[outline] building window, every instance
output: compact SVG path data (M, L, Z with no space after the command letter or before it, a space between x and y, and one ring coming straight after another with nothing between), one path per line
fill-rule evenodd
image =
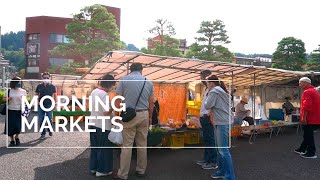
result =
M70 62L74 62L74 60L73 59L69 59L57 58L49 58L49 64L50 66L54 65L61 66L65 64L66 63Z
M28 37L28 41L36 40L40 40L40 34L28 34L27 37Z
M28 56L27 57L28 67L38 67L39 65L39 63L40 55L30 55Z
M51 33L49 37L50 43L68 43L69 41L69 39L65 36L67 35L59 34L55 34Z

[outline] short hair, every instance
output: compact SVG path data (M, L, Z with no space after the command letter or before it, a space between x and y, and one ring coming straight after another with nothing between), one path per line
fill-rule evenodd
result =
M43 72L41 75L42 78L44 75L48 75L50 78L51 76L49 72Z
M100 80L103 80L101 81L100 82L100 86L104 88L110 88L115 85L115 80L113 76L109 74L107 74L103 76Z
M212 74L211 71L206 69L206 70L201 71L200 74L204 76L208 76Z
M143 69L143 67L141 63L132 63L131 67L130 65L130 70L131 72L138 71L142 71Z
M10 88L13 89L15 88L17 84L21 81L21 78L17 76L13 78L12 79L10 82Z

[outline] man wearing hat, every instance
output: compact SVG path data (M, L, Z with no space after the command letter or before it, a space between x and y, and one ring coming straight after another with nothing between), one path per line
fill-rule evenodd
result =
M314 131L318 126L319 128L320 120L320 97L318 93L315 88L311 85L311 81L308 77L304 77L299 80L299 87L303 89L302 97L301 98L300 117L300 121L303 125L304 134L303 137L303 141L298 149L294 150L294 152L299 153L301 157L306 158L318 158L315 154L316 150L314 139Z
M249 124L250 125L254 125L254 121L252 117L248 116L248 113L251 111L247 109L246 110L244 106L247 104L248 104L248 100L244 95L243 97L242 95L241 100L235 107L235 119L238 119L247 121Z

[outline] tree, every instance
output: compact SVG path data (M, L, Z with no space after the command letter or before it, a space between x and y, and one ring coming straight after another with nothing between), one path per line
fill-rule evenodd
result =
M129 44L126 46L126 50L133 51L138 51L139 53L140 49L138 48L133 44Z
M11 51L2 49L3 54L4 58L5 59L10 61L10 63L16 67L16 69L20 70L24 68L25 68L25 59L24 50L22 48L17 51Z
M61 74L70 75L82 75L84 74L80 72L76 72L76 69L79 68L85 67L85 64L82 62L67 62L69 63L65 63L59 70Z
M19 51L19 49L24 48L24 41L25 31L12 32L12 31L9 33L7 33L1 36L1 40L2 48L3 48L10 51Z
M147 48L142 48L141 50L143 53L159 55L166 56L181 56L181 54L179 50L178 50L180 42L178 39L172 38L172 36L176 34L175 30L172 23L166 20L162 19L158 19L157 21L156 19L156 26L147 31L152 34L154 37L148 39L148 43L149 41L150 43Z
M64 56L79 56L84 59L89 60L89 65L91 65L107 53L107 52L120 49L122 45L120 41L120 37L119 32L114 16L110 13L105 8L100 5L91 5L93 6L88 6L80 10L80 13L73 15L73 21L66 26L67 32L66 36L70 42L63 44L61 44L55 47L51 52L53 55Z
M196 32L201 35L200 36L195 38L196 42L191 45L190 49L185 56L189 57L201 59L205 60L218 61L224 61L231 62L233 55L226 47L222 46L222 44L225 44L230 43L229 38L227 35L227 31L225 30L225 26L222 20L216 20L214 21L205 21L201 22L200 29Z
M277 68L289 70L303 70L303 66L307 63L306 55L305 51L306 52L304 43L302 40L294 38L295 37L284 37L278 44L278 46L276 50L273 54L272 61L274 63L272 67Z
M313 70L320 71L320 46L319 44L319 48L315 50L311 53L311 57L310 60L307 64L307 69L309 70Z

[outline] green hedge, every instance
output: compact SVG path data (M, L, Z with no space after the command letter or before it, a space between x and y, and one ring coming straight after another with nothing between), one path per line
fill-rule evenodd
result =
M53 111L53 115L58 116L69 116L84 115L90 115L90 111L70 111L62 110L60 111Z

